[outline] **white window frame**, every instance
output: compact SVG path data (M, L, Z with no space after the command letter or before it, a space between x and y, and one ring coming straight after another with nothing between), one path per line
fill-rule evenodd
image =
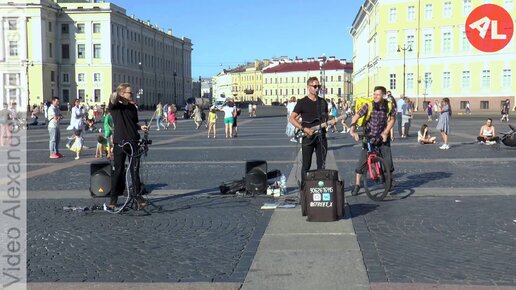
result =
M9 41L9 56L13 57L18 56L19 52L18 51L18 41Z
M407 73L406 76L406 89L413 89L414 87L414 73Z
M442 85L443 89L450 89L451 83L451 73L448 71L444 71L442 77Z
M100 59L102 54L101 50L102 48L101 44L93 44L93 58L96 59ZM97 50L98 47L98 52Z
M76 26L76 33L79 34L84 34L85 32L85 24L83 23L77 23Z
M395 9L394 7L389 9L389 22L392 23L396 22L397 13L396 8Z
M396 82L396 74L390 74L389 77L389 86L390 90L396 90L397 85Z
M398 42L397 38L397 34L394 32L389 32L387 33L388 45L388 55L393 55L397 53L397 42Z
M471 72L468 70L463 70L462 73L462 78L461 87L464 89L469 89L471 86Z
M407 20L410 21L414 21L415 19L415 6L408 6L407 9Z
M431 32L425 32L424 30L423 35L423 51L424 55L431 55L433 52L433 33ZM427 47L427 39L429 44ZM427 37L428 36L430 37Z
M491 84L491 73L489 69L483 69L481 75L481 87L484 89L489 89Z
M93 23L92 26L92 32L95 33L101 33L101 23Z
M69 83L69 73L63 73L62 76L63 83Z
M505 88L512 88L512 71L509 67L508 69L503 69L502 72L502 87Z
M8 19L8 30L11 31L16 31L18 26L18 23L16 19Z
M443 4L443 18L451 18L452 14L452 2L450 1L445 1Z
M77 44L77 58L80 59L85 59L86 57L86 48L85 44ZM82 56L78 53L80 53L80 48L79 50L80 45L82 48L83 46Z
M441 36L442 34L442 53L445 54L451 54L453 51L453 37L451 29L443 30ZM449 38L445 37L448 36Z
M469 14L472 10L472 0L463 0L463 10L462 8L463 12L463 16L465 16L469 15Z
M86 80L85 73L78 73L77 76L77 81L78 83L82 83L86 82Z
M433 17L433 5L430 3L426 3L424 9L424 18L427 20L431 20Z

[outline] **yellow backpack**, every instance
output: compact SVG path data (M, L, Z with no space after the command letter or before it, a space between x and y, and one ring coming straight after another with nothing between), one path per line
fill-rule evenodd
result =
M355 101L355 113L359 113L357 112L366 104L368 104L368 110L366 114L358 119L357 123L357 127L365 127L371 116L374 97L357 97ZM387 99L388 109L387 115L390 115L392 111L393 105L392 101L391 101Z

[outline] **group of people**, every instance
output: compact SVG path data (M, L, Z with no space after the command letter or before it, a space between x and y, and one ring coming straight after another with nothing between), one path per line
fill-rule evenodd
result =
M176 118L177 109L175 105L176 104L168 103L163 106L161 102L159 102L156 106L156 111L155 109L154 117L156 120L157 131L159 131L161 127L162 128L166 130L168 130L169 126L172 125L174 130L176 130L177 126L176 125L177 116Z
M17 103L13 102L10 107L7 103L3 103L3 107L0 111L0 146L2 147L6 145L6 144L11 145L11 139L12 133L14 129L15 121L18 117L17 108Z

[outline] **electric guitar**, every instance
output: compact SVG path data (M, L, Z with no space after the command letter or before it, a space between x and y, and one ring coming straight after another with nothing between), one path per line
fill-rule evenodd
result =
M309 124L314 123L318 121L318 119L317 119L310 123L304 123L305 125L307 124L308 126L304 126L304 127L308 127L314 131L314 135L316 134L320 134L322 133L322 129L326 128L335 124L346 117L346 115L342 115L338 117L328 121L312 127L310 127L309 126ZM307 136L309 136L301 129L297 129L296 127L295 134L295 138L301 138Z

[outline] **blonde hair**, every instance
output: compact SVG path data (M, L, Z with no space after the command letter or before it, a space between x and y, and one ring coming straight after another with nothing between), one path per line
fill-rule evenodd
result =
M121 83L117 86L116 91L117 95L121 95L124 90L129 87L130 87L132 86L128 83Z

